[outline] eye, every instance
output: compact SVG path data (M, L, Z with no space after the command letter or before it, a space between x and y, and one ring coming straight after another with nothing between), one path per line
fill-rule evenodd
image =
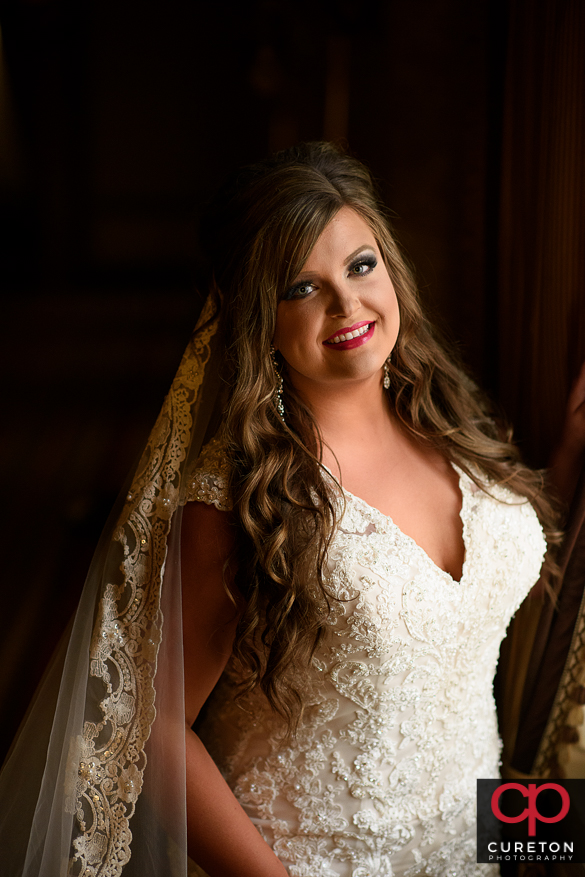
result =
M373 254L368 256L359 258L350 265L348 275L359 276L363 276L367 275L373 271L377 264L377 259Z
M297 299L301 299L306 297L314 291L315 287L314 285L308 282L301 282L290 289L285 293L284 298L286 300Z

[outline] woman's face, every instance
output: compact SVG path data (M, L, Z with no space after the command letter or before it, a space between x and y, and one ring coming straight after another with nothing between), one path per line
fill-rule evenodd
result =
M395 345L399 329L399 309L395 291L372 232L363 219L349 207L343 207L328 224L318 239L303 268L278 305L273 343L286 361L291 381L301 395L316 385L332 385L340 382L381 381L383 364Z

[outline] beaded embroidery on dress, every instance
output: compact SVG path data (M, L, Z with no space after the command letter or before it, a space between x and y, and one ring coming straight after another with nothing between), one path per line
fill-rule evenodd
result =
M234 703L237 670L231 662L215 690L201 736L247 813L294 877L447 877L496 874L496 866L476 864L475 817L476 778L499 776L500 748L492 686L501 641L511 618L538 576L546 544L531 504L501 486L489 484L490 496L460 471L465 559L461 582L456 582L386 516L346 491L345 508L330 549L325 583L335 597L328 633L299 685L307 706L296 737L286 742L284 725L259 692ZM227 469L219 441L207 446L190 479L188 497L228 510Z

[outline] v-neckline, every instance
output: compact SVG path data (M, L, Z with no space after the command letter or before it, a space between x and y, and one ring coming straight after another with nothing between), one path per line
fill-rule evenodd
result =
M461 495L461 505L458 513L462 524L462 538L464 554L460 579L456 579L447 571L438 565L414 538L403 531L390 516L384 513L376 507L371 505L365 500L340 485L343 494L384 520L410 544L414 547L419 554L436 570L446 577L455 585L461 585L465 579L468 556L468 551L466 525L466 503L468 492L467 475L452 462L450 464L458 476L458 483ZM327 471L332 474L328 468Z

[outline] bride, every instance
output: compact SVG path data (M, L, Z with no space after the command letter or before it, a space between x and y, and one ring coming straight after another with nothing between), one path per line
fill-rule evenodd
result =
M206 873L212 877L379 877L486 873L492 866L475 864L475 778L498 777L500 749L492 687L500 643L513 614L538 578L554 519L537 474L524 468L507 434L492 420L485 400L428 323L364 166L326 143L298 146L239 173L220 193L205 223L203 241L209 268L209 299L119 513L98 552L69 641L50 676L3 772L14 813L25 814L0 833L15 875L146 875ZM30 784L15 783L25 758L31 763Z

